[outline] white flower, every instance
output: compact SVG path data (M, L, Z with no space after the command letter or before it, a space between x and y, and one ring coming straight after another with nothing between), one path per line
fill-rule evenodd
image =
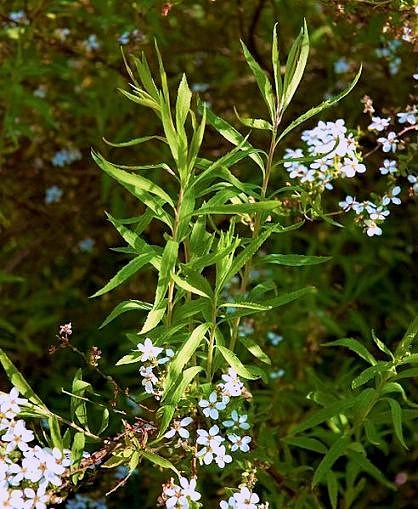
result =
M165 502L167 509L178 508L178 507L188 509L189 505L186 498L183 494L181 489L178 485L172 484L171 486L167 487L163 490L163 495L167 498Z
M389 210L385 209L381 206L374 211L374 212L370 214L370 218L374 221L379 220L383 220L390 214Z
M8 394L0 395L0 410L3 415L4 413L6 417L10 419L14 417L18 414L20 410L20 406L26 404L28 400L24 398L19 398L19 392L14 386Z
M390 192L390 194L384 196L382 200L382 204L385 206L391 203L398 205L401 204L401 200L396 196L400 194L401 190L400 186L395 186Z
M196 501L200 500L201 496L201 495L196 489L196 478L192 478L189 482L186 477L180 477L179 480L181 487L181 491L183 496L188 498L192 501Z
M9 442L6 448L6 452L8 453L12 451L17 447L22 451L26 451L30 447L26 444L34 439L34 435L32 431L26 428L25 421L19 420L15 423L14 423L2 437L3 442Z
M418 177L412 174L411 174L407 176L409 182L413 185L413 189L416 194L418 194Z
M378 226L377 226L375 222L371 220L366 220L365 223L366 231L367 235L371 237L376 235L379 236L382 234L382 229Z
M46 509L47 505L49 501L49 496L45 494L45 487L40 487L36 492L31 488L24 488L24 494L26 498L25 505L25 509Z
M256 493L252 493L247 487L243 487L239 493L234 493L234 497L236 504L237 509L257 509L257 505L259 501L259 497Z
M206 417L210 417L211 419L216 420L219 418L219 411L224 410L226 406L230 399L224 396L221 401L218 401L217 393L214 390L209 397L207 401L203 399L198 402L199 406L203 408L203 413Z
M397 169L396 164L398 163L394 160L385 159L383 162L383 166L379 168L380 173L383 175L396 173Z
M157 384L158 380L157 376L154 374L152 366L141 366L140 370L140 374L144 379L152 384ZM143 379L142 384L145 385Z
M354 208L358 203L355 198L350 195L347 195L344 201L339 202L339 206L346 212L347 212Z
M325 171L330 167L333 165L333 159L328 157L329 156L325 156L323 157L318 159L310 164L310 168L319 170L320 171Z
M226 449L224 445L222 445L217 448L215 452L216 455L215 460L217 464L220 468L224 468L226 463L231 463L232 459L231 455L227 454L226 453Z
M196 441L198 444L206 446L215 448L219 446L225 439L219 434L219 428L216 424L207 431L203 429L198 429L197 431L198 437Z
M397 143L398 145L399 141L396 137L396 133L392 131L388 133L387 138L383 137L378 138L378 142L382 144L382 148L383 152L391 152L389 151L395 152L397 148Z
M384 129L388 127L390 123L390 119L389 117L385 118L383 118L376 116L372 116L372 122L368 127L369 130L383 131Z
M225 383L219 385L222 390L223 394L229 397L236 397L241 395L244 388L243 384L240 380L235 370L229 367L227 374L223 374L222 377Z
M174 351L171 349L166 349L165 352L165 357L158 360L158 364L161 365L166 363L169 362L174 355Z
M283 158L286 159L303 159L304 155L302 149L298 149L294 150L290 149L286 149ZM297 161L288 161L284 163L284 167L294 169L299 167L301 162Z
M185 428L194 421L191 417L186 417L178 421L173 421L173 425L169 431L164 434L165 438L170 438L174 437L176 433L182 438L186 439L190 437L189 431Z
M412 125L416 124L417 120L417 109L415 105L411 110L404 112L397 113L398 121L401 124L408 123Z
M357 173L363 173L367 170L366 169L365 165L360 163L357 159L351 159L346 157L345 159L344 157L343 163L341 168L341 172L347 177L352 177Z
M163 348L155 347L152 342L150 338L146 338L143 344L142 343L138 343L137 347L137 351L143 352L142 353L140 360L143 362L150 360L154 360L163 350Z
M231 413L231 419L229 420L224 421L223 424L225 427L240 428L246 430L248 430L250 427L249 423L245 421L247 421L247 415L239 415L237 411L233 410Z
M231 449L233 452L239 449L243 452L248 452L250 449L249 445L248 445L251 441L252 440L250 436L245 436L241 437L235 434L230 434L232 435L228 435L228 438L232 444Z

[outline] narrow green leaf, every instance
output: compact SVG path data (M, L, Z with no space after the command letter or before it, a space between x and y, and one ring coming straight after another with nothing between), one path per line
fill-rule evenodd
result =
M192 94L188 86L187 81L185 74L183 74L178 90L176 105L176 123L177 129L183 128L185 122L190 109L191 100Z
M291 266L299 266L314 265L326 262L332 259L332 257L326 256L309 256L293 254L273 254L269 255L263 256L260 262Z
M51 440L54 447L58 448L61 452L63 449L63 442L60 427L59 421L55 415L50 415L48 419L49 428Z
M379 349L387 355L393 360L394 360L394 357L392 353L386 346L376 335L374 330L372 330L372 338L375 343Z
M234 111L239 121L244 125L248 127L257 129L262 130L272 131L273 130L273 126L267 121L263 119L257 119L245 117L240 116L236 108L234 106Z
M275 90L279 108L281 107L282 87L283 87L281 75L281 70L279 54L278 46L278 42L277 29L278 23L276 23L273 28L272 49L272 63L275 85Z
M347 454L350 458L352 460L366 472L369 474L383 485L393 490L396 489L394 485L388 481L380 470L363 454L352 450L348 450Z
M259 344L255 343L257 342L251 338L247 337L241 337L239 340L240 343L244 345L247 350L255 357L265 364L271 365L271 360L267 354L263 351Z
M148 451L141 451L141 455L145 458L152 462L152 463L161 467L165 469L170 469L174 472L179 476L181 476L179 472L173 464L168 460L152 452Z
M406 332L395 351L395 358L400 359L406 355L409 351L411 345L418 333L418 314L413 321L409 326Z
M288 134L297 127L309 119L337 103L347 95L350 93L357 83L361 74L362 68L361 66L358 72L351 84L338 95L327 100L317 106L312 108L303 114L290 124L278 137L278 142L280 141Z
M332 509L337 509L338 501L338 482L335 474L331 471L329 471L327 475L327 486L328 494L331 503Z
M13 386L16 387L22 396L41 409L49 412L46 407L42 401L34 392L28 383L23 376L17 369L4 351L0 348L0 361L5 371L8 378Z
M154 255L151 253L145 253L139 255L130 261L121 269L117 273L104 287L90 297L93 298L100 296L114 289L139 271L139 270L153 259Z
M194 366L185 370L181 380L178 384L173 386L172 391L168 394L166 399L173 405L177 405L183 396L186 390L189 386L191 382L196 375L204 369L199 366Z
M327 452L327 448L323 443L316 439L308 437L287 437L281 440L288 445L295 446L322 454L324 454Z
M139 144L141 144L150 140L158 140L167 143L166 139L164 137L158 136L147 136L143 137L137 138L124 142L115 143L109 141L104 138L103 139L105 142L107 144L114 147L126 147L133 146Z
M71 457L72 465L77 466L81 460L82 459L85 445L85 437L84 433L80 432L76 432L74 436L73 445L72 443L71 452Z
M122 357L116 364L116 366L126 365L135 363L140 362L140 359L143 353L139 352L137 353L128 354Z
M239 359L234 352L225 347L220 345L216 345L216 347L222 355L227 363L242 377L246 379L253 380L259 378L259 375L256 375L246 368Z
M188 292L190 292L201 296L206 298L210 298L210 296L202 290L193 285L181 278L177 275L173 273L172 272L172 277L175 282L179 287Z
M124 301L118 304L106 318L100 326L99 329L103 328L120 315L126 312L134 310L148 310L152 309L152 304L145 302L137 300L127 300L129 301Z
M304 24L299 35L292 46L291 50L290 50L286 66L283 89L283 97L282 112L286 109L290 103L300 83L303 76L309 52L309 38L306 20L304 20Z
M310 294L314 294L317 290L313 287L308 287L286 293L270 299L263 300L264 305L273 308L281 306L287 304L296 300L302 297Z
M275 118L276 103L272 87L267 74L260 66L255 60L244 43L245 42L241 41L244 56L256 80L258 87L267 106L272 120L272 122Z
M311 416L310 416L292 429L292 434L300 433L306 430L317 426L323 423L340 414L344 414L347 410L354 406L356 402L356 397L352 397L347 399L330 404L328 407L317 410L314 411Z
M349 437L345 435L338 437L332 445L321 461L316 470L314 474L312 482L312 486L315 486L323 480L325 476L329 473L337 459L343 455L344 455L351 441Z
M203 206L192 215L226 214L224 215L233 214L237 214L241 213L246 214L252 214L258 211L270 211L280 206L280 202L273 200L266 200L254 203L231 204L215 206L211 207L209 206Z
M363 344L356 340L351 338L344 338L333 341L320 345L326 347L331 346L342 346L348 348L354 352L366 361L373 366L376 365L377 361L374 357Z
M176 355L174 359L170 362L166 379L164 391L160 400L164 401L173 386L176 382L185 366L189 361L198 347L199 347L210 325L208 322L200 325L194 330Z
M171 405L165 404L159 408L157 412L157 416L159 420L159 430L158 435L156 441L162 437L169 426L174 415L176 408L175 404Z
M219 117L210 110L208 108L207 113L207 119L210 124L226 139L235 145L240 145L244 140L244 136L240 133L227 122ZM264 163L262 159L259 154L255 153L251 153L249 156L262 170L264 173ZM250 149L254 149L249 142L244 142L243 148ZM199 107L202 109L201 102Z
M352 388L355 389L363 385L375 377L376 375L389 369L388 363L384 362L377 362L375 365L365 369L361 374L352 381Z
M110 176L119 182L142 190L149 193L157 196L167 203L169 203L174 209L174 204L170 196L166 192L153 182L139 175L130 173L124 170L122 170L102 157L99 153L92 151L92 156L97 165Z
M402 414L402 410L398 402L391 398L386 398L390 406L394 431L396 436L401 444L405 449L408 449L404 439L402 422L403 422Z

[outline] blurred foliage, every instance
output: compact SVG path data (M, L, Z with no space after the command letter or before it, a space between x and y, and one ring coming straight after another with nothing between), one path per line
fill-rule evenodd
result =
M362 77L354 92L326 115L325 119L344 118L349 126L368 126L360 99L367 93L378 110L392 114L413 100L418 45L415 1L253 0L224 2L217 0L159 2L150 0L118 2L114 0L4 0L0 6L0 117L0 227L2 248L0 262L0 343L29 377L35 390L59 409L63 406L60 388L67 387L79 361L68 353L47 354L60 323L73 322L75 344L84 350L97 344L103 352L102 369L113 374L112 362L124 352L121 342L125 331L136 328L135 316L123 315L101 332L97 328L116 303L129 298L148 300L153 287L148 273L100 299L88 300L124 263L124 254L109 254L108 248L118 246L119 239L105 219L105 209L118 218L136 214L135 203L96 168L89 154L93 145L108 159L128 164L157 162L161 157L161 146L147 144L121 151L100 142L101 137L117 142L151 133L160 134L155 119L134 108L113 90L126 87L127 76L119 46L127 54L151 53L155 37L161 47L170 81L176 81L186 71L191 87L222 116L235 125L234 104L242 115L261 110L253 79L244 63L239 44L240 37L263 67L271 73L269 57L272 20L279 20L281 52L285 53L305 16L310 26L312 50L305 78L287 114L288 119L346 87L362 62L364 66ZM285 339L269 353L284 374L271 382L270 416L279 430L298 419L309 406L304 396L320 384L329 389L345 383L342 374L353 369L352 358L341 350L321 349L321 344L340 337L370 338L370 329L379 330L387 345L398 340L416 310L416 236L418 218L412 202L396 210L388 220L382 238L369 239L347 221L344 229L313 221L297 234L281 236L276 251L333 256L331 261L317 268L276 268L275 276L281 287L313 285L320 290L303 305L292 304L255 325L260 336L274 330ZM405 472L410 480L393 493L371 481L368 494L357 507L412 507L417 497L415 466L417 447L400 457L396 443L388 455L375 461L391 460L384 473L393 481L399 472ZM139 493L135 479L121 495L138 507L149 499ZM208 156L216 157L229 147L214 134L207 144ZM340 189L326 194L332 209L344 193ZM160 230L146 230L150 243L161 243ZM62 149L74 154L74 161L58 165ZM123 385L134 383L133 375L117 370ZM388 47L396 39L400 45L383 56L376 50ZM141 488L145 494L154 474L141 478ZM373 190L373 173L364 179L364 186ZM283 184L283 173L272 176L278 188ZM405 27L410 27L412 35L405 41ZM297 146L297 134L287 142ZM343 73L336 63L345 62Z

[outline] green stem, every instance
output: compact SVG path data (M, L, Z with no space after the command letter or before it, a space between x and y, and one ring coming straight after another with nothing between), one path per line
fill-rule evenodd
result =
M277 113L275 125L272 134L266 167L266 170L263 179L261 194L262 200L266 196L272 168L274 155L277 145L277 128L281 120L280 114ZM249 283L249 278L252 262L251 258L245 265L241 282L240 291L241 294L245 294ZM238 334L238 330L240 322L240 318L238 318L233 322L229 349L233 351L235 348ZM259 235L261 227L261 221L264 213L261 211L256 213L252 237L254 239Z
M172 236L173 240L177 242L180 212L184 196L183 188L181 185L180 189L179 196L175 211L175 218L173 227ZM175 285L174 281L171 277L170 280L168 290L167 318L167 325L170 326L172 321L172 317L174 304L174 291Z

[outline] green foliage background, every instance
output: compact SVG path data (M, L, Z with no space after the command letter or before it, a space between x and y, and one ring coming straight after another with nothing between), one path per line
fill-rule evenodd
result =
M127 164L159 162L162 158L160 145L148 144L121 150L100 142L101 136L115 142L159 132L153 116L114 93L117 87L126 88L127 77L117 39L123 32L137 30L123 50L138 55L143 49L154 67L153 38L158 40L170 81L174 84L185 71L191 84L219 115L236 125L233 105L244 116L263 110L251 74L244 62L239 41L241 37L262 66L269 70L269 54L273 20L279 20L280 52L286 53L305 16L310 27L312 48L306 74L287 115L290 119L346 87L362 62L364 69L359 85L343 102L326 113L325 119L345 118L347 124L365 129L368 122L359 99L370 94L378 111L402 108L414 92L413 72L417 72L415 45L403 41L396 53L402 59L398 74L390 74L388 59L376 56L376 49L399 37L404 22L414 20L413 2L307 0L185 1L174 2L97 0L5 1L0 7L0 109L2 116L0 139L0 226L2 248L0 258L0 347L6 350L42 397L58 410L67 408L60 389L68 387L79 362L69 351L48 355L59 324L71 321L74 329L73 342L83 351L96 344L103 351L102 370L120 376L121 386L136 383L131 371L111 367L125 353L124 334L138 325L135 315L123 315L102 331L97 328L117 303L130 298L150 301L154 283L147 272L100 299L88 300L126 261L123 255L108 252L120 242L103 212L108 211L116 218L136 215L135 202L96 167L89 154L92 145L109 160ZM267 347L277 369L284 369L284 376L270 382L269 391L260 391L260 422L267 417L279 435L290 423L299 422L312 405L304 396L314 390L343 391L360 362L340 349L320 348L323 343L342 337L356 337L373 350L370 329L374 329L390 348L396 344L416 312L416 236L418 218L411 202L392 212L381 238L370 239L347 221L343 230L321 222L309 222L298 234L282 235L274 251L333 256L331 261L318 267L292 268L276 266L274 278L287 291L309 285L317 287L316 294L267 316L256 324L256 331L263 339L270 330L285 337L278 347ZM408 473L409 481L394 492L372 482L357 507L412 507L417 495L415 467L417 446L402 454L395 440L387 454L374 458L392 482L400 471ZM113 505L130 499L136 508L144 504L152 477L141 474L141 483L134 480ZM61 168L50 164L55 152L69 145L80 150L83 158ZM208 157L215 157L231 148L214 133L206 146ZM55 184L64 191L59 203L45 204L45 190ZM331 210L350 188L328 192L324 205ZM30 23L20 26L10 21L10 13L24 8ZM341 58L347 59L351 70L340 75L335 72L334 63ZM370 171L364 180L365 192L376 189L376 172ZM94 33L101 47L89 52L82 42ZM145 231L150 243L162 243L161 231L154 229ZM91 253L80 250L79 242L91 237L95 242ZM274 186L280 187L285 180L282 172L273 175ZM70 34L62 41L55 30L68 27ZM406 430L413 444L416 432L411 424ZM287 143L295 147L299 141L296 133ZM45 90L44 98L33 94L40 86ZM297 452L307 464L310 452ZM411 382L412 395L417 382ZM160 186L170 185L162 179Z

